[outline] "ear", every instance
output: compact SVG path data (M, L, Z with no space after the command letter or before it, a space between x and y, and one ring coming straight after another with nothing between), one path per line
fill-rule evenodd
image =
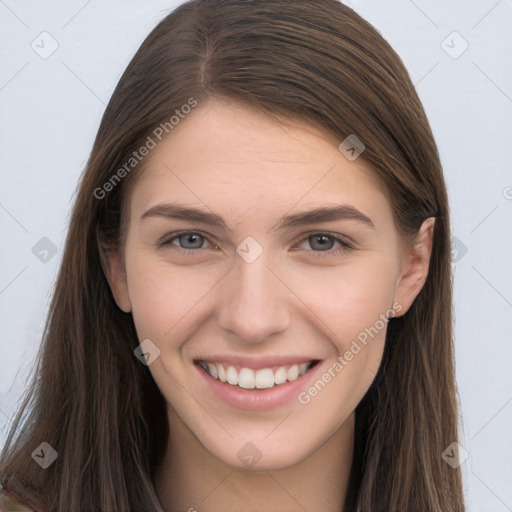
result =
M129 297L126 274L124 262L123 258L119 251L111 251L102 254L102 264L114 298L119 308L126 313L131 312L132 308L131 302Z
M435 217L429 217L423 221L419 231L411 245L406 246L405 253L402 262L401 274L397 282L394 300L401 304L402 308L397 316L403 316L409 309L425 283L429 269L429 265L433 242L433 236L435 221Z

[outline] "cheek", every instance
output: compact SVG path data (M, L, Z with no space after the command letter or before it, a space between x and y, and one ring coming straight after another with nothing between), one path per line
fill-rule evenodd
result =
M132 313L137 332L140 340L149 338L160 347L179 344L187 338L187 329L192 329L194 324L198 322L198 317L203 314L208 300L208 295L222 276L218 271L182 266L171 265L169 262L141 252L125 264L128 277L128 291L132 307ZM178 340L174 344L173 339Z
M396 273L392 258L381 253L354 260L351 264L327 267L317 271L294 276L294 288L298 296L304 299L310 309L322 320L325 327L323 331L337 346L339 352L346 350L348 344L360 334L377 323L377 327L382 331L382 324L381 315L385 315L393 303L393 298L395 290Z
M331 267L320 280L303 277L300 284L302 296L307 298L307 304L323 322L317 321L316 326L326 325L329 329L321 328L333 347L333 355L323 362L316 381L299 396L299 402L304 405L318 417L323 417L326 424L337 428L357 406L374 380L382 360L387 330L387 318L392 315L395 275L392 259L387 260L381 255L376 258L369 258L347 266Z

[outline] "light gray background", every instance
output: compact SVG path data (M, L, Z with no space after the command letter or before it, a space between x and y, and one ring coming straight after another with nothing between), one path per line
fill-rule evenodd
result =
M442 159L451 203L454 245L457 382L462 412L461 444L469 456L462 466L469 512L512 512L512 336L512 274L511 270L512 200L512 0L449 0L355 0L347 3L379 30L404 60L429 117ZM180 1L102 1L98 0L46 1L0 0L1 74L0 78L1 142L0 222L2 233L0 288L0 444L4 441L14 406L26 384L45 320L51 290L59 265L73 193L90 151L104 108L123 70L147 34ZM45 236L58 249L54 256L39 251L37 258L31 249ZM59 47L48 57L53 44Z

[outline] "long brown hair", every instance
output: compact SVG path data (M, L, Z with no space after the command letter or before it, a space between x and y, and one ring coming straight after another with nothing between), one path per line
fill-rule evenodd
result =
M0 482L40 511L162 511L153 484L154 471L162 457L168 434L166 404L149 371L132 353L139 344L131 315L123 313L115 303L106 276L106 254L122 247L122 217L129 191L144 168L144 161L127 169L126 164L163 122L170 132L170 116L193 99L198 105L214 97L237 101L275 118L294 119L318 125L342 141L352 133L366 145L363 155L387 186L398 230L407 238L414 236L425 218L436 217L430 269L424 286L406 315L390 320L383 359L376 378L356 410L356 437L345 512L460 512L465 509L461 473L443 461L442 452L458 438L458 415L452 333L452 279L449 211L446 189L437 148L426 115L403 63L377 30L352 10L335 0L192 0L181 5L159 23L142 44L122 76L104 113L88 163L78 188L61 265L52 300L32 384L16 416L0 459ZM45 470L36 465L30 454L45 441L59 454L57 460Z

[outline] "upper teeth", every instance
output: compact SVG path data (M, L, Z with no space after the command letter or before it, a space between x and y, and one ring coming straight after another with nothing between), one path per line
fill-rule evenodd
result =
M243 367L239 371L233 366L229 366L225 367L222 363L214 363L201 361L200 364L211 376L222 382L227 382L232 385L241 387L247 389L261 389L268 388L285 383L287 381L291 382L297 379L305 373L313 362L305 362L288 366L284 366L278 367L275 371L271 368L264 368L257 370Z

